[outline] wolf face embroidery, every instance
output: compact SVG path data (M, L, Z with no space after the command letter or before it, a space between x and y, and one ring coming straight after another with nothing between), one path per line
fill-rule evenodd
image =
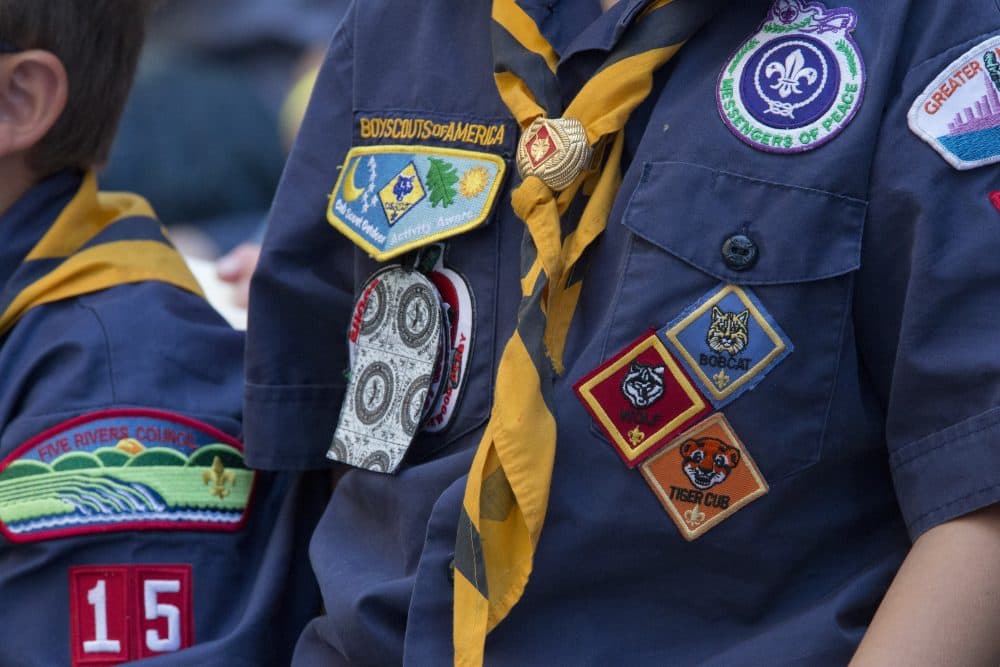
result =
M638 409L643 409L649 407L662 397L664 393L664 373L665 369L663 365L656 366L648 365L637 362L632 362L628 372L622 382L622 391L631 404Z
M749 341L748 323L749 317L749 311L745 310L739 313L726 312L714 306L711 313L711 320L706 337L706 341L710 349L718 353L726 352L734 357L745 349Z

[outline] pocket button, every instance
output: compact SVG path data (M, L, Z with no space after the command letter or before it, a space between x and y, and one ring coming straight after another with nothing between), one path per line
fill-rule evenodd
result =
M744 234L734 234L725 241L722 247L722 256L727 267L734 271L742 271L750 269L755 265L758 258L758 249L754 241Z

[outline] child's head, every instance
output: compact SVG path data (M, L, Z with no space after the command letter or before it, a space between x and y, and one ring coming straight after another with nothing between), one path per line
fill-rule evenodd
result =
M24 156L23 163L39 178L65 168L90 168L106 160L131 83L144 36L145 19L151 4L150 0L0 0L0 157Z

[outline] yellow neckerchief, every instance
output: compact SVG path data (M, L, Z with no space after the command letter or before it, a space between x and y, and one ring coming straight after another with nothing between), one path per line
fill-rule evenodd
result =
M95 174L87 173L77 193L21 264L0 295L0 335L4 335L31 309L37 306L94 292L123 284L150 281L165 282L203 297L201 289L182 257L171 245L149 204L140 197L125 193L98 193Z
M482 665L486 635L501 622L520 599L532 570L533 556L545 518L557 438L557 426L551 409L553 372L560 375L565 341L582 287L582 281L569 285L568 277L588 246L602 233L621 181L620 161L624 144L624 127L632 111L646 98L652 88L654 72L676 54L687 39L711 16L718 4L707 0L650 0L602 65L560 115L581 121L592 146L606 139L610 146L596 170L580 174L569 187L557 194L537 177L529 175L512 193L512 209L525 224L531 241L522 246L522 300L516 329L505 348L498 368L492 413L469 473L456 540L454 595L454 636L456 665ZM539 116L560 116L555 70L559 59L532 19L512 0L494 0L492 9L495 77L501 97L524 130ZM578 194L589 197L577 225L564 237L560 219Z

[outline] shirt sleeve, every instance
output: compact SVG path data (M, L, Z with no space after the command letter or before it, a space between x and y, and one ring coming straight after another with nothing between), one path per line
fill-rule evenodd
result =
M956 170L908 127L907 113L932 81L967 51L1000 33L1000 13L992 3L981 3L963 22L948 24L941 8L926 7L927 16L913 17L901 53L916 65L901 67L885 116L874 158L862 264L855 290L855 328L863 363L885 412L885 436L899 504L912 538L939 524L1000 501L1000 264L1000 214L989 194L1000 189L996 164L968 170Z
M247 382L245 390L245 432L249 464L271 470L315 468L327 465L324 455L332 437L344 388L346 337L352 296L353 248L326 220L326 208L341 162L350 147L352 134L353 54L351 32L354 23L352 7L333 37L302 127L287 164L270 214L261 260L252 282L247 357Z

